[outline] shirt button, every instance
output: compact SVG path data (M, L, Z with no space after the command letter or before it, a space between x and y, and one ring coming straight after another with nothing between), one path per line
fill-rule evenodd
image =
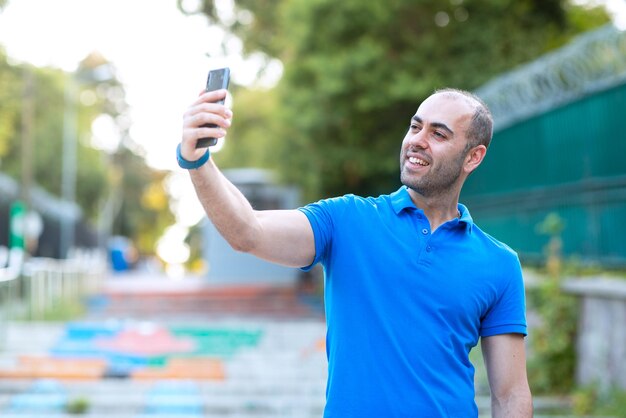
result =
M427 252L431 252L432 248L431 246L427 246L426 249Z
M422 234L426 235L428 234L428 230L425 228L421 230Z

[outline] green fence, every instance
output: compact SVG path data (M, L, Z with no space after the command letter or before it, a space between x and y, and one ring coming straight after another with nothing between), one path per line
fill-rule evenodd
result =
M475 221L485 230L517 250L524 261L541 260L548 237L539 233L537 227L550 213L556 213L565 222L562 234L564 255L609 266L626 267L626 131L623 126L626 119L626 83L595 93L512 125L496 132L487 156L480 168L469 178L460 199L469 206Z

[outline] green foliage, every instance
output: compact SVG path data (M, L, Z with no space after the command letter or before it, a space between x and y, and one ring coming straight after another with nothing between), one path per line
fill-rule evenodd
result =
M70 400L66 405L65 409L68 414L85 414L89 411L90 404L89 399L81 397L74 399Z
M74 74L68 74L56 69L10 64L4 52L0 49L0 170L18 180L22 175L23 108L32 107L32 121L27 121L34 146L32 150L33 182L57 197L62 195L63 145L67 127L75 131L77 154L76 202L81 206L85 219L93 224L101 220L102 210L107 205L113 208L112 228L106 232L131 238L142 253L153 254L155 241L174 220L163 184L167 173L146 166L141 149L130 139L128 124L123 122L128 108L123 87L115 76L115 68L98 53L91 54L82 61ZM93 121L101 115L109 115L116 124L122 143L112 155L94 148L91 142L91 129ZM28 93L25 86L29 77L33 86Z
M226 17L216 8L213 0L203 0L201 9L211 20L243 41L244 51L251 53L258 51L281 60L284 66L283 76L275 91L264 92L266 100L236 111L233 128L255 134L260 128L242 128L249 121L259 124L253 114L266 120L258 143L271 137L273 154L260 162L261 153L247 159L245 149L233 146L244 153L238 161L240 166L246 164L272 165L284 180L302 185L307 198L340 194L347 192L370 194L389 191L399 185L398 158L401 140L418 104L435 89L448 86L471 90L498 74L531 60L543 53L564 43L575 34L607 21L607 14L598 9L584 11L589 20L581 19L581 8L559 0L473 0L442 2L434 0L379 0L375 1L289 0L278 1L236 0L234 12ZM261 109L270 102L271 113Z
M278 112L277 95L265 89L243 89L235 86L232 90L235 97L233 104L233 111L236 122L230 130L223 149L213 155L222 168L237 168L242 166L242 162L247 165L262 168L274 168L278 162L275 151L280 146L274 133L279 129L278 118L274 117ZM256 110L250 113L251 108Z
M19 106L19 99L21 96L21 90L20 75L17 68L10 66L7 62L5 52L0 47L0 170L10 149L10 140L15 134L18 128Z
M22 158L22 116L22 112L25 106L31 106L33 118L29 123L33 146L32 152L33 182L55 195L60 196L62 187L64 116L67 106L74 106L78 112L78 123L76 127L79 138L88 136L93 118L100 112L80 106L78 102L68 103L65 98L65 89L70 81L68 75L59 70L37 68L26 65L14 66L8 64L6 56L0 54L0 121L0 156L2 160L0 170L16 178L21 178ZM92 219L96 216L97 206L100 197L107 192L107 168L99 152L83 141L77 143L77 190L76 199L88 219ZM31 93L26 93L25 83L29 76L32 84Z
M190 255L186 263L186 267L191 271L203 271L205 266L202 251L203 238L202 223L200 222L190 228L188 233L184 241L189 247L190 251Z
M550 236L550 240L546 248L547 254L546 272L539 283L528 290L528 301L529 309L537 313L541 321L539 325L533 329L531 339L531 354L528 366L529 379L534 394L562 394L569 393L574 386L576 359L575 347L577 319L577 303L576 298L562 291L563 269L560 235L564 227L563 222L557 213L552 213L538 226L538 230Z
M626 417L626 391L615 389L603 395L596 386L587 386L576 390L572 397L572 412L577 416L599 416Z
M79 300L64 300L62 301L58 301L52 304L43 312L37 314L37 315L29 317L28 319L50 322L59 322L75 320L85 315L85 305Z
M117 173L114 180L119 204L113 227L114 234L129 237L134 243L141 254L153 254L156 242L166 228L174 222L174 217L169 208L169 201L165 193L164 185L167 173L163 171L154 170L147 166L142 158L127 148L121 147L111 158Z
M560 394L569 393L574 386L576 353L575 346L577 310L576 300L573 296L565 294L561 289L561 277L555 276L547 276L534 288L528 290L529 307L539 315L542 324L533 329L530 351L533 355L529 357L528 368L529 379L534 394Z

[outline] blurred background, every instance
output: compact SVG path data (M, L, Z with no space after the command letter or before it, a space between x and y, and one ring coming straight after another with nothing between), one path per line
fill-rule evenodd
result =
M212 151L216 162L258 209L293 208L318 199L348 193L376 196L399 188L398 155L407 124L420 102L436 89L450 86L473 91L486 101L494 113L495 134L487 159L468 180L461 197L482 229L516 249L522 262L527 290L529 374L539 416L626 416L626 135L622 128L626 105L626 0L430 0L344 1L176 0L158 2L109 0L0 0L0 416L14 416L81 413L122 417L161 416L315 417L322 414L325 378L323 279L319 270L310 274L271 265L231 251L202 213L185 170L178 169L174 155L185 110L203 88L209 69L229 66L232 73L229 101L235 115L229 136ZM488 389L479 349L473 350L480 414L489 415Z

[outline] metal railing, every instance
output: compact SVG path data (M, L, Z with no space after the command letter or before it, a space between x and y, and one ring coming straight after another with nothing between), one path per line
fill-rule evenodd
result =
M6 338L6 325L8 321L15 319L17 309L17 302L19 298L19 280L21 269L23 262L23 253L19 250L9 250L5 247L0 246L0 349L3 345Z
M96 292L99 288L106 271L106 259L100 252L75 250L68 259L60 260L45 258L32 258L26 259L23 252L18 249L9 250L4 247L0 247L0 349L4 344L8 322L19 320L44 320L51 311L60 307L80 304L84 298Z

